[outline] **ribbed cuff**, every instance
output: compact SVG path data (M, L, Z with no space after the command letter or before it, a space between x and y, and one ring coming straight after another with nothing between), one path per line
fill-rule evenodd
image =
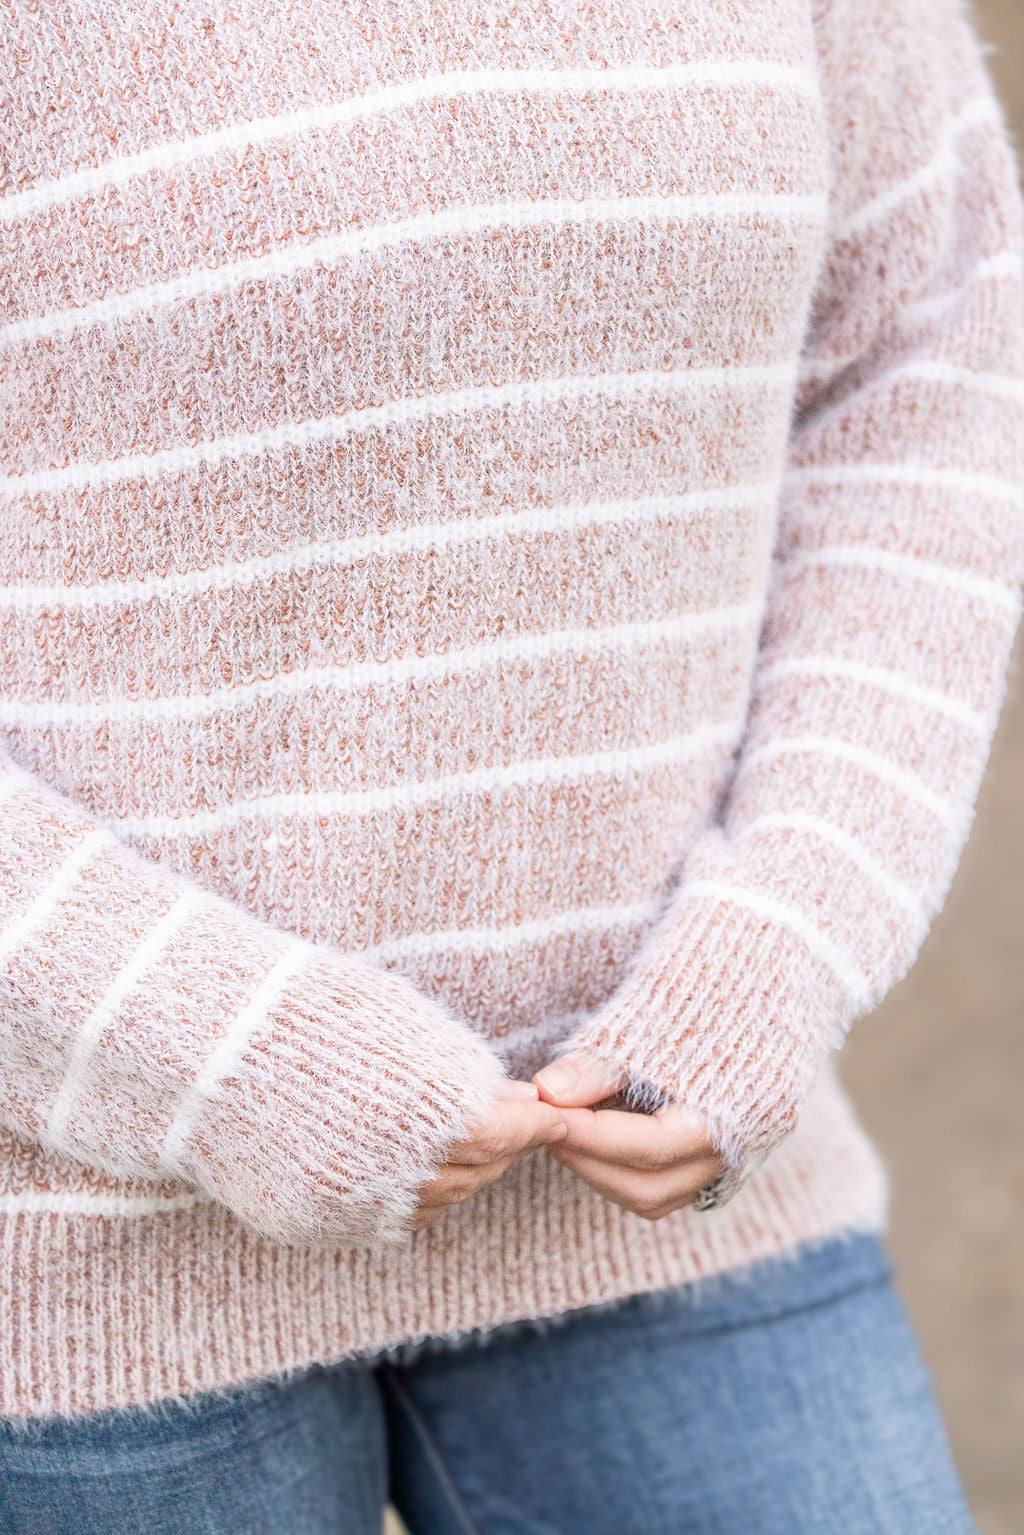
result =
M632 1106L648 1110L665 1101L681 1103L705 1116L711 1141L726 1165L714 1188L716 1207L726 1203L796 1124L799 1111L830 1049L843 1036L843 994L791 931L733 901L689 893L683 888L616 993L559 1046L558 1055L587 1052L605 1064Z
M448 1150L494 1098L505 1075L501 1063L484 1040L450 1017L398 976L338 957L317 957L299 972L252 1036L236 1067L204 1109L183 1152L181 1170L264 1236L301 1246L373 1246L406 1238L419 1187L437 1172Z

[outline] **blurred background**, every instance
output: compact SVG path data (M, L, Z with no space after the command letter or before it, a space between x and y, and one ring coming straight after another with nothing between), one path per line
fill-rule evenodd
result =
M890 1251L897 1262L899 1283L930 1367L980 1535L1024 1535L1024 792L1024 638L1019 635L1007 698L970 838L947 902L910 974L875 1013L856 1025L839 1057L841 1074L888 1166L892 1184ZM1007 111L1018 154L1024 161L1024 0L972 0L977 27L990 46L989 65Z
M855 1026L839 1058L843 1078L889 1169L892 1187L890 1251L897 1264L897 1276L930 1368L980 1535L1024 1535L1024 629L1017 643L1007 699L982 791L975 824L951 891L912 972L875 1013ZM1018 153L1024 163L1024 0L973 0L974 20L990 48L989 65L1008 113ZM401 1526L390 1518L385 1535L400 1535Z

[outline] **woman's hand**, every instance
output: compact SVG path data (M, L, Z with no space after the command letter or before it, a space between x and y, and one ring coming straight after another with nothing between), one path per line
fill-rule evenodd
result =
M550 1152L606 1199L650 1221L693 1202L701 1188L713 1182L723 1171L723 1161L709 1142L706 1123L700 1115L680 1105L668 1105L649 1115L612 1108L590 1107L614 1096L621 1083L610 1081L606 1070L589 1056L579 1055L555 1061L533 1076L543 1100L560 1109L568 1132Z
M449 1159L435 1178L419 1189L419 1207L410 1221L414 1229L426 1228L447 1208L461 1202L498 1178L513 1161L540 1146L552 1144L566 1136L564 1117L558 1109L540 1100L538 1088L531 1083L509 1079L486 1114L474 1127L470 1135L451 1148Z

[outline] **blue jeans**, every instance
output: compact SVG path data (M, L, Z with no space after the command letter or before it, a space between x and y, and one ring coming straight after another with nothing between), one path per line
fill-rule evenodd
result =
M891 1283L892 1265L880 1239L862 1234L809 1247L714 1279L574 1313L554 1323L519 1323L495 1330L486 1342L434 1343L370 1362L349 1362L174 1403L24 1423L0 1422L0 1529L4 1535L379 1535L383 1505L390 1494L414 1535L964 1535L973 1530L913 1331Z

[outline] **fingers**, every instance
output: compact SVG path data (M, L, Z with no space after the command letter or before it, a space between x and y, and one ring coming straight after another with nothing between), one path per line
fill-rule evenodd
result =
M646 1219L653 1220L693 1202L700 1189L720 1176L723 1161L711 1143L705 1118L682 1105L669 1105L650 1116L608 1109L562 1108L567 1134L562 1142L551 1147L551 1154L571 1169L604 1198Z
M420 1187L418 1193L419 1205L410 1223L415 1230L431 1225L443 1210L468 1198L501 1176L516 1159L540 1146L551 1145L565 1137L566 1129L560 1110L540 1101L538 1090L532 1083L509 1080L503 1083L498 1096L467 1136L452 1145L445 1163L435 1177Z
M448 1163L480 1166L509 1158L563 1138L566 1132L561 1111L535 1097L515 1097L497 1099L467 1137L455 1143L448 1153Z
M593 1110L586 1108L566 1108L561 1111L567 1130L564 1147L600 1160L621 1164L642 1170L655 1171L669 1167L683 1159L704 1158L715 1154L703 1117L681 1105L674 1105L650 1115L614 1110Z
M582 1178L601 1196L644 1219L655 1220L692 1202L701 1188L715 1180L722 1171L721 1157L713 1156L687 1161L659 1171L644 1171L605 1161L560 1145L552 1148L551 1154Z
M500 1099L530 1099L537 1100L539 1096L538 1089L534 1083L515 1079L505 1079L501 1084L496 1096Z
M420 1207L439 1210L462 1201L497 1179L515 1159L512 1155L481 1166L446 1164L435 1178L422 1186L419 1191Z
M550 1103L562 1106L587 1106L598 1102L612 1095L618 1089L619 1081L614 1073L590 1056L583 1054L559 1058L534 1075L533 1082L539 1089L541 1098Z
M650 1115L580 1106L557 1107L545 1100L540 1077L548 1077L558 1062L540 1072L533 1083L507 1081L488 1111L467 1136L452 1147L446 1165L419 1192L419 1207L410 1224L417 1230L430 1226L446 1209L465 1200L501 1176L512 1163L527 1152L543 1145L603 1197L650 1221L693 1202L699 1190L719 1177L723 1164L711 1144L703 1117L682 1105L669 1105ZM603 1101L612 1085L588 1058L574 1058L580 1063L575 1076L577 1094Z

